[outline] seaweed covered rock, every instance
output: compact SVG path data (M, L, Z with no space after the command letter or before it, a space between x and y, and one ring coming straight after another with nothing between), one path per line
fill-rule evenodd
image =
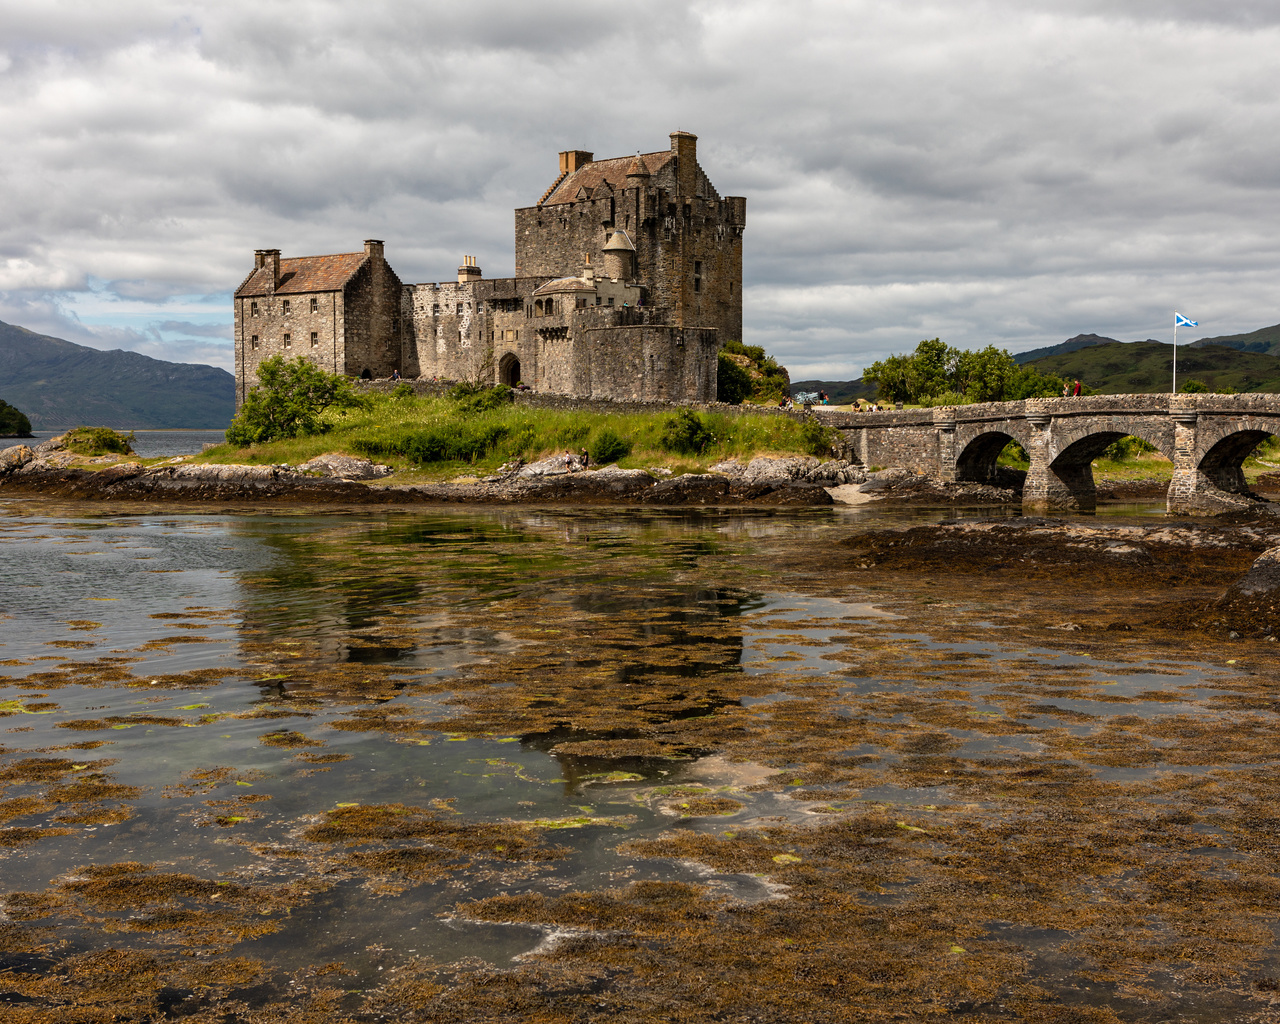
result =
M1274 634L1280 627L1280 547L1273 547L1259 555L1247 573L1229 588L1209 609L1209 614L1219 618L1222 626L1243 632Z

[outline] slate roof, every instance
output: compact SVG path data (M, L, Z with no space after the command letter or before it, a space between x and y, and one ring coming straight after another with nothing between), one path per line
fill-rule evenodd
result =
M577 277L554 279L542 285L533 292L534 296L549 294L559 294L577 292L590 292L594 293L596 289L595 285Z
M366 252L280 259L280 280L274 290L275 294L300 294L341 290L366 260ZM255 269L236 292L236 296L272 295L269 267Z
M583 197L593 195L606 181L613 192L626 187L626 175L636 158L632 156L592 161L571 174L564 176L540 205L555 205L577 201L580 192L586 193ZM672 150L643 154L643 161L650 173L657 173L676 155Z

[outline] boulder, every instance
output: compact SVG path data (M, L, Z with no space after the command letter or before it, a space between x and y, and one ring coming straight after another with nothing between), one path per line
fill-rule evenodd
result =
M574 454L563 454L552 456L520 467L515 474L517 480L524 480L563 475L578 471L582 468L580 457Z
M818 483L828 487L863 483L867 478L867 474L861 466L842 459L826 461L815 467L805 474L803 479L808 482Z
M1280 629L1280 547L1273 547L1262 553L1243 577L1227 589L1225 593L1212 604L1210 612L1220 617L1224 625L1250 632L1273 634Z
M299 466L298 471L305 473L313 473L321 476L349 480L365 480L385 478L393 473L389 466L374 463L368 459L335 453L326 453Z
M25 445L16 445L0 451L0 476L4 476L24 467L35 458L35 454L31 448Z
M64 446L65 435L60 435L56 437L48 439L35 446L34 450L37 456L44 455L63 450Z
M641 499L644 503L677 505L690 503L699 504L714 503L726 496L729 490L729 482L723 476L715 474L686 474L659 482L641 494Z

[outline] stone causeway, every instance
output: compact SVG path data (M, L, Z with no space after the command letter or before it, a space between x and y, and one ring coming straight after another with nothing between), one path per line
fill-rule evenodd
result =
M1023 494L1023 507L1033 510L1093 510L1097 502L1091 463L1113 442L1129 434L1151 443L1174 464L1167 502L1170 513L1218 512L1250 504L1241 463L1269 435L1280 434L1280 394L1141 394L1056 398L880 412L845 412L814 407L813 415L842 434L841 455L865 466L911 468L943 482L995 483L997 458L1010 440L1017 440L1031 457Z

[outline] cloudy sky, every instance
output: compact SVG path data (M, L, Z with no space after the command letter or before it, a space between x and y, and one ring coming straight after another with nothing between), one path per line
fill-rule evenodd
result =
M596 4L547 0L417 2L0 0L0 319L85 344L230 367L231 292L251 267L254 248L279 247L286 256L358 249L366 236L386 239L388 259L407 283L451 278L463 254L476 254L487 277L512 274L512 208L533 204L554 178L558 150L581 147L604 157L665 148L675 128L698 133L700 161L721 193L747 196L745 332L802 378L849 379L873 360L934 335L962 348L995 344L1017 352L1092 331L1124 340L1169 339L1175 306L1202 324L1178 340L1248 331L1280 321L1280 6L1273 0L1169 0L726 2Z

